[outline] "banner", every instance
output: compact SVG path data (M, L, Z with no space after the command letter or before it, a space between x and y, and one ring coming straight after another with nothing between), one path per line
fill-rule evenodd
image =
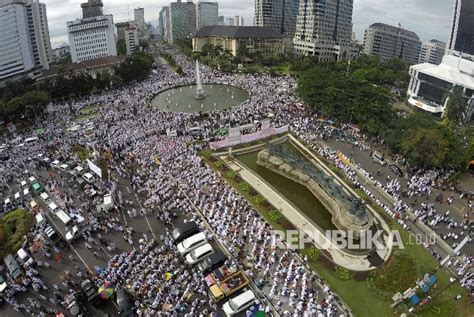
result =
M289 129L289 125L287 125L277 128L269 128L265 130L261 130L254 133L242 135L238 137L235 136L231 138L229 129L229 136L223 140L214 142L210 142L211 149L215 150L221 148L232 146L245 143L249 143L258 140L266 138L270 136L287 132Z
M90 170L92 171L101 178L102 178L102 174L101 170L98 166L93 163L88 159L87 162Z

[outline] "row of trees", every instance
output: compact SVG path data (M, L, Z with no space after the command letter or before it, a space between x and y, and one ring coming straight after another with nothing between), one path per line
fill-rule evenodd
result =
M427 114L416 111L408 116L397 111L392 108L393 97L389 89L395 87L405 90L408 84L407 65L397 59L382 62L377 57L369 56L363 56L358 60L351 63L322 64L310 59L302 59L292 64L292 69L298 71L299 78L298 93L301 98L324 116L336 119L341 122L348 122L356 124L365 132L374 137L383 139L393 152L402 154L414 165L420 167L443 167L458 168L465 167L466 162L472 158L474 146L474 138L463 134L462 130L457 128L462 117L462 109L467 106L458 88L453 89L450 97L444 124Z
M105 70L98 72L94 78L89 73L83 72L73 72L72 68L63 67L59 74L53 78L49 78L37 83L31 80L26 80L22 82L10 83L0 91L1 96L0 103L0 115L10 121L17 121L21 118L34 119L43 112L44 108L50 100L73 98L89 94L109 88L126 84L135 80L142 80L147 77L153 66L153 57L147 53L138 51L133 54L122 61L119 65L115 66L112 72Z

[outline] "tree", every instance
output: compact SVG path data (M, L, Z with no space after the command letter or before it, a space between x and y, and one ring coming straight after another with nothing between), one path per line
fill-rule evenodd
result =
M401 143L402 152L412 164L425 167L439 167L444 165L449 149L448 143L440 130L434 129L410 128L405 134Z
M448 125L452 125L456 126L462 123L465 117L467 110L467 101L463 95L463 87L459 86L454 86L449 93L445 111L444 114L445 121Z
M121 40L117 40L116 45L116 47L118 55L125 55L127 54L126 43L124 39L119 39Z

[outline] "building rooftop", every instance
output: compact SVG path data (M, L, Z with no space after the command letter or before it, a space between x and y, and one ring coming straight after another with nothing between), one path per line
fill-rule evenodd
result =
M49 77L53 77L59 74L63 70L67 70L71 69L75 72L84 71L90 71L113 66L118 64L122 62L125 57L123 56L109 56L100 58L88 60L76 63L72 63L67 65L57 65L51 66L48 70L44 71L42 75L39 79L44 79Z
M411 66L411 68L422 73L447 81L451 83L472 89L474 89L474 62L466 59L455 56L449 55L445 55L441 64L437 65L426 63Z
M413 37L419 39L418 35L415 32L407 30L397 26L394 26L383 23L374 23L368 28L381 28L386 29L395 33L400 32L408 36Z
M204 26L197 31L194 35L194 37L220 37L243 38L276 38L278 39L283 38L283 35L278 32L270 27L246 26Z

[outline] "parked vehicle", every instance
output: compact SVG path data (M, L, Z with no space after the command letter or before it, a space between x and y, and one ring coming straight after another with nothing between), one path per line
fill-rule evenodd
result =
M195 234L200 232L198 225L195 222L191 221L180 226L175 228L172 233L172 235L174 240L174 244L177 244L181 242L187 238Z
M200 232L186 239L177 245L178 252L182 255L184 255L190 252L198 247L203 245L207 243L207 241L205 233L201 232Z
M400 177L403 177L404 175L404 174L400 167L399 167L395 164L391 164L389 165L391 170L394 174L395 174Z
M200 262L201 261L206 257L214 253L212 246L208 243L197 248L186 255L186 262L191 265L195 265L195 264Z
M95 308L102 306L103 302L100 299L97 292L97 287L88 279L86 279L81 282L81 286L83 294L87 301L91 303Z
M378 153L379 152L374 152L372 155L373 160L377 163L383 166L386 165L386 162L382 154Z
M133 304L129 294L128 293L124 288L120 288L116 291L116 295L118 310L118 312L120 316L133 316L135 315L132 309Z
M3 275L0 274L0 294L2 294L4 290L8 287L8 285Z
M212 285L209 290L211 295L216 302L230 296L239 290L243 288L248 285L249 281L245 274L242 272L236 272L222 281L217 281L216 284Z
M83 178L87 183L92 184L94 182L94 178L92 174L90 173L86 173L82 176Z
M18 263L11 254L7 254L4 259L5 266L6 266L11 277L18 282L22 280L23 275L23 271L19 264Z
M205 276L204 280L205 280L207 286L209 287L228 278L230 276L237 272L237 270L235 267L221 266L220 268L216 269L212 272Z
M227 259L226 255L221 251L219 250L213 254L206 258L201 262L198 265L199 270L204 274L210 273L211 271L215 270L223 265Z
M226 316L233 316L243 311L254 304L256 300L255 294L250 290L247 291L231 299L222 306L222 308Z
M19 261L24 264L28 267L33 265L34 263L34 262L33 258L29 255L27 251L26 251L22 248L20 248L17 252L17 256Z

